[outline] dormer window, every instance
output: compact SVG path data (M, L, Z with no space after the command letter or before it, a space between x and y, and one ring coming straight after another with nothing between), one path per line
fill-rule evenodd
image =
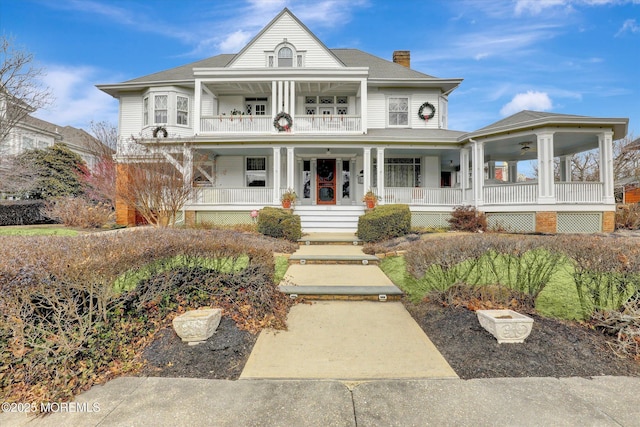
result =
M278 67L292 67L293 65L293 52L291 48L285 46L281 48L278 52Z

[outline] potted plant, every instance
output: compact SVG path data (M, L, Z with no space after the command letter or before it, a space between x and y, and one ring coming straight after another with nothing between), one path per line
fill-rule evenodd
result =
M282 207L286 209L289 209L295 202L297 198L297 195L293 189L288 189L282 194L281 199Z
M371 209L375 207L377 203L380 198L371 190L369 190L363 197L362 201L365 202L368 209Z

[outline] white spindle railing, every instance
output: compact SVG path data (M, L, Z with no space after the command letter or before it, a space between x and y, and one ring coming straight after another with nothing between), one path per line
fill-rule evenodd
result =
M201 133L270 133L274 130L272 117L268 116L224 115L219 116L210 116L201 118Z
M521 183L517 184L508 184L483 187L483 204L495 204L499 205L504 204L534 204L537 202L538 194L538 187L537 183L530 183L528 184Z
M603 184L599 182L562 182L560 183L555 183L556 202L560 203L603 203Z
M296 133L331 133L358 132L362 131L361 121L361 117L356 115L295 115L292 131Z
M202 187L194 189L194 204L236 204L240 205L245 204L268 205L273 203L274 195L273 188L264 187L258 188L213 188Z
M411 187L385 187L383 199L385 203L398 203L416 205L439 205L452 206L462 204L462 190L458 188L433 188Z

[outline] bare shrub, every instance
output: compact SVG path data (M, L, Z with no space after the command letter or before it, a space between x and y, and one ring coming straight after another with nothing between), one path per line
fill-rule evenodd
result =
M627 301L631 294L640 288L640 248L635 241L628 239L616 239L591 236L587 239L583 236L566 236L558 239L557 243L572 260L572 277L575 282L582 309L588 317L596 310L618 309Z
M135 229L121 232L69 238L48 236L26 237L7 236L0 247L0 367L0 400L37 402L65 400L94 384L137 369L136 355L159 328L167 325L174 313L205 305L218 305L244 329L256 331L265 326L283 327L290 300L278 292L273 280L274 261L269 239L228 230ZM113 284L153 263L169 265L167 259L183 259L188 265L175 265L169 270L158 269L131 292L117 293ZM195 260L220 260L219 266L233 259L230 268L199 268Z
M620 310L596 311L593 316L592 321L596 328L615 338L615 342L612 347L617 354L624 357L630 357L640 361L640 294L637 294L626 302Z
M478 212L473 206L458 206L452 211L451 216L448 220L451 230L462 231L469 231L473 232L482 231L486 231L487 227L487 221L485 216L482 212Z
M80 197L66 197L64 198L59 198L47 203L45 210L46 216L56 220L67 226L73 227L90 228L99 228L104 227L115 222L115 212L110 204L99 202L92 202Z
M627 204L625 205L618 205L616 210L615 219L615 228L618 229L636 230L640 229L640 204Z

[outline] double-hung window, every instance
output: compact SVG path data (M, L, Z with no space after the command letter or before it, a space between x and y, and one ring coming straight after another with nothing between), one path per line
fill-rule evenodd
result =
M246 157L245 169L246 185L248 187L266 187L266 157Z
M149 97L145 97L143 100L143 125L148 127L149 123Z
M189 98L182 96L176 96L176 125L183 125L188 126L189 102Z
M389 97L388 100L388 122L389 126L408 126L409 106L409 99L406 97Z
M154 100L154 122L157 124L166 124L168 121L168 95L155 95Z

